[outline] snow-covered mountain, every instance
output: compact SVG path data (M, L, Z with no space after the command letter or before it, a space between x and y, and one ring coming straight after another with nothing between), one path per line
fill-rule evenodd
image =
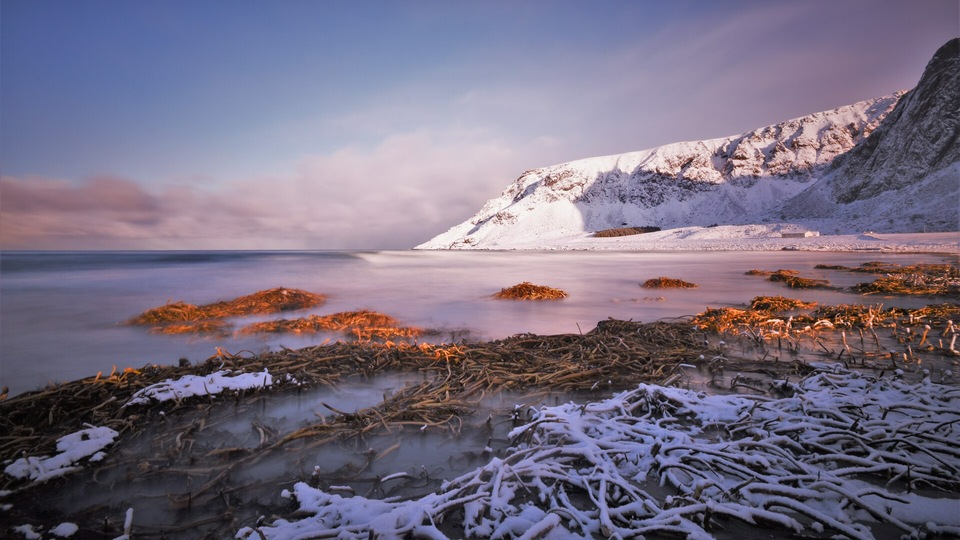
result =
M787 121L740 135L703 141L677 143L643 151L580 160L525 172L498 197L488 201L474 217L421 245L418 249L454 249L547 248L560 246L600 230L628 226L652 226L668 229L695 226L758 224L781 221L839 232L868 229L896 232L923 230L956 230L960 161L957 137L957 116L960 105L958 40L953 40L936 53L916 89ZM888 215L898 215L900 220L878 223Z

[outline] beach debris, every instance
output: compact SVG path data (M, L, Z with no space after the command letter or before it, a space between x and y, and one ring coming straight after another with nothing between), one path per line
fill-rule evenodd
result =
M884 273L871 282L860 283L852 287L854 291L864 294L938 296L953 297L960 297L960 266L948 264L919 264L907 266L888 265L877 267L875 273Z
M83 428L83 423L107 427L123 434L124 442L147 438L157 456L134 455L98 462L95 475L115 479L135 470L140 482L180 479L185 491L166 493L171 508L191 508L202 515L195 523L218 523L221 528L235 521L221 516L224 488L236 489L239 473L261 462L314 454L291 450L349 443L363 449L369 463L397 449L398 439L375 450L366 442L385 436L404 438L409 432L446 434L456 440L477 427L468 423L484 396L513 391L528 396L551 392L575 392L581 407L588 407L600 394L655 383L669 396L671 386L689 386L692 375L720 393L739 391L766 398L796 395L795 381L821 366L809 357L845 362L875 375L884 371L899 379L954 381L953 371L927 371L926 359L954 357L960 305L940 304L912 310L898 308L817 306L784 297L758 297L738 310L751 318L736 327L713 329L697 320L647 323L609 319L585 333L540 336L525 333L498 341L438 344L385 341L341 341L294 350L231 353L220 349L205 362L123 369L0 401L0 462L50 455L57 437ZM287 431L255 418L249 442L211 444L202 439L220 441L216 426L210 428L208 412L229 405L234 414L258 415L267 399L322 387L335 388L347 377L369 378L384 373L416 375L416 381L386 393L380 403L352 411L321 403L326 412ZM423 482L395 481L392 486L406 491L369 489L343 478L357 473L329 471L322 482L312 481L310 473L297 477L324 494L358 501L380 493L386 503L417 500L428 489L443 493L441 482L425 470L421 474L405 472L403 478L424 478ZM514 521L499 523L508 538L526 531L595 536L627 526L615 520L590 533L580 531L561 510L552 512L534 497L518 504L533 517L527 527ZM13 520L29 514L33 487L23 485L30 481L9 476L0 479L0 491L15 487ZM269 386L257 379L248 386L213 394L204 377L263 377L270 374ZM145 400L126 406L141 391L159 383L188 386L197 392L169 391L163 394L173 401ZM598 496L596 481L586 481L590 491L576 491L578 484L556 484L579 504ZM503 420L518 426L535 420L539 409L520 407ZM515 463L506 441L483 456ZM662 401L655 411L674 414L664 425L687 419ZM492 510L480 505L476 531L484 531ZM760 528L783 526L765 522L761 513L749 513ZM848 429L862 438L868 425L862 421ZM673 509L657 489L657 507L665 511ZM824 522L821 526L838 536L846 530ZM710 442L727 441L728 435L711 433ZM273 507L262 514L292 516ZM595 520L598 510L586 508L582 514ZM717 513L705 521L716 524L725 518ZM676 511L695 522L704 516ZM523 435L512 442L514 446L531 442ZM445 516L455 526L462 513ZM809 346L799 357L801 335ZM806 412L816 417L820 409L806 405ZM930 521L941 530L948 525L936 518ZM580 459L560 452L571 464ZM723 471L728 463L709 462ZM611 460L630 459L629 451ZM695 491L674 497L694 497ZM564 516L559 524L550 515ZM953 422L941 427L952 432ZM904 476L891 485L903 485Z
M301 290L281 287L262 291L233 299L200 306L189 304L181 301L150 309L128 321L132 325L152 325L173 323L203 321L228 317L275 313L305 309L320 305L325 302L326 296Z
M188 334L210 336L227 336L231 334L232 325L222 320L202 320L200 321L191 321L180 323L172 323L153 327L148 331L153 334L170 334L179 335Z
M696 288L697 285L680 279L667 277L660 277L646 280L641 286L645 288Z
M106 447L110 446L120 434L116 431L107 427L88 426L87 428L69 434L57 439L56 446L58 454L51 456L30 456L17 459L4 468L4 473L15 478L26 479L39 483L79 470L81 461L86 460L92 462L100 461L105 455L103 451Z
M870 261L862 264L858 267L849 267L841 265L829 265L819 264L814 267L820 269L880 275L874 281L860 283L853 286L850 290L863 294L941 296L950 297L960 297L960 265L953 262L940 264L923 263L911 265L902 265L888 262Z
M312 315L308 317L289 320L285 319L252 323L239 331L243 334L266 333L291 333L344 332L354 336L358 339L382 339L413 338L426 333L423 329L412 327L404 327L394 318L388 315L368 310L341 312L328 315Z
M237 538L338 537L424 537L437 538L458 537L539 537L550 532L566 537L627 537L668 535L712 539L712 531L734 521L785 534L874 538L869 523L881 523L911 536L960 534L955 499L921 494L921 488L956 493L960 486L960 430L952 429L960 420L960 390L927 382L911 385L895 377L873 378L837 367L825 367L797 384L782 382L789 395L778 400L740 395L712 395L647 384L605 400L581 404L571 403L532 411L530 420L509 433L513 446L483 466L444 483L440 489L419 498L379 500L357 495L346 497L300 482L281 493L299 508L293 516L238 530Z
M548 286L536 285L529 282L522 282L522 283L503 289L499 292L493 295L494 298L500 299L523 300L555 300L567 297L567 293L559 289L553 288Z
M638 226L636 227L625 227L606 229L595 232L591 236L595 238L618 237L635 235L661 231L661 227L651 226Z
M781 282L791 288L796 289L830 288L830 284L828 280L799 277L799 272L792 270L788 270L782 269L774 272L768 277L768 281Z
M810 309L816 307L817 302L808 302L781 296L757 296L750 301L750 309L758 311L766 311L775 314L783 314L793 310Z

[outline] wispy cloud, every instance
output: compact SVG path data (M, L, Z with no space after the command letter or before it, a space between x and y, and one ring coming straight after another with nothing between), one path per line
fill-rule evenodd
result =
M93 178L77 183L38 177L0 179L0 246L4 249L150 249L183 248L216 249L409 248L474 213L477 201L496 195L520 169L524 150L476 134L448 133L443 138L420 132L392 136L371 150L347 147L326 155L304 155L291 175L242 179L205 189L184 185L148 191L133 179Z
M7 63L17 76L4 77L3 165L10 176L0 179L0 246L4 248L405 248L416 244L469 217L525 169L587 157L644 149L673 142L725 136L912 86L935 47L956 33L956 1L926 0L924 9L897 1L799 2L747 0L734 3L658 2L611 2L589 7L577 2L486 3L471 6L397 4L391 18L358 28L341 22L385 7L321 6L306 4L287 13L284 26L259 25L259 11L207 6L213 12L229 11L225 34L188 9L173 27L186 36L203 35L201 42L170 41L171 32L150 32L155 18L138 16L141 4L125 4L127 24L151 23L129 52L116 46L127 34L86 4L70 4L94 29L42 4L22 3L25 19L5 16L4 38L21 45L4 48L21 61ZM37 30L55 31L68 37L44 44L62 52L67 44L94 44L95 48L78 50L87 61L80 70L72 54L43 54ZM324 33L302 13L328 14Z

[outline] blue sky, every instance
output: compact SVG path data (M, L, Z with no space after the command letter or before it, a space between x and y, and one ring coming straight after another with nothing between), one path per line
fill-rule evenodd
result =
M912 87L936 48L960 32L958 0L883 1L879 0L434 2L430 1L235 1L1 0L0 15L0 249L289 249L408 248L469 217L525 170L580 158L638 150L672 142L724 136Z

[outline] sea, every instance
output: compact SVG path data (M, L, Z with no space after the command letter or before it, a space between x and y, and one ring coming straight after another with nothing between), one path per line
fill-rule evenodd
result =
M739 306L759 295L781 295L824 303L862 303L918 307L930 299L862 296L841 289L871 279L869 275L814 268L818 264L857 266L869 260L905 264L942 262L951 256L927 254L800 252L412 251L154 251L0 252L0 386L8 387L10 396L63 382L129 367L176 364L183 359L199 363L223 350L235 354L311 346L347 337L335 334L205 337L157 334L125 322L147 309L178 301L201 305L277 287L297 288L328 296L327 303L303 312L245 318L235 321L237 328L251 321L368 309L391 315L405 325L437 330L423 341L495 340L523 333L551 334L586 333L606 318L640 321L681 320L711 307ZM744 275L749 270L794 269L804 277L829 279L839 290L791 290L760 277ZM523 281L563 289L569 296L561 301L524 302L492 299L494 293ZM662 275L696 283L698 288L662 290L641 288L642 282Z

